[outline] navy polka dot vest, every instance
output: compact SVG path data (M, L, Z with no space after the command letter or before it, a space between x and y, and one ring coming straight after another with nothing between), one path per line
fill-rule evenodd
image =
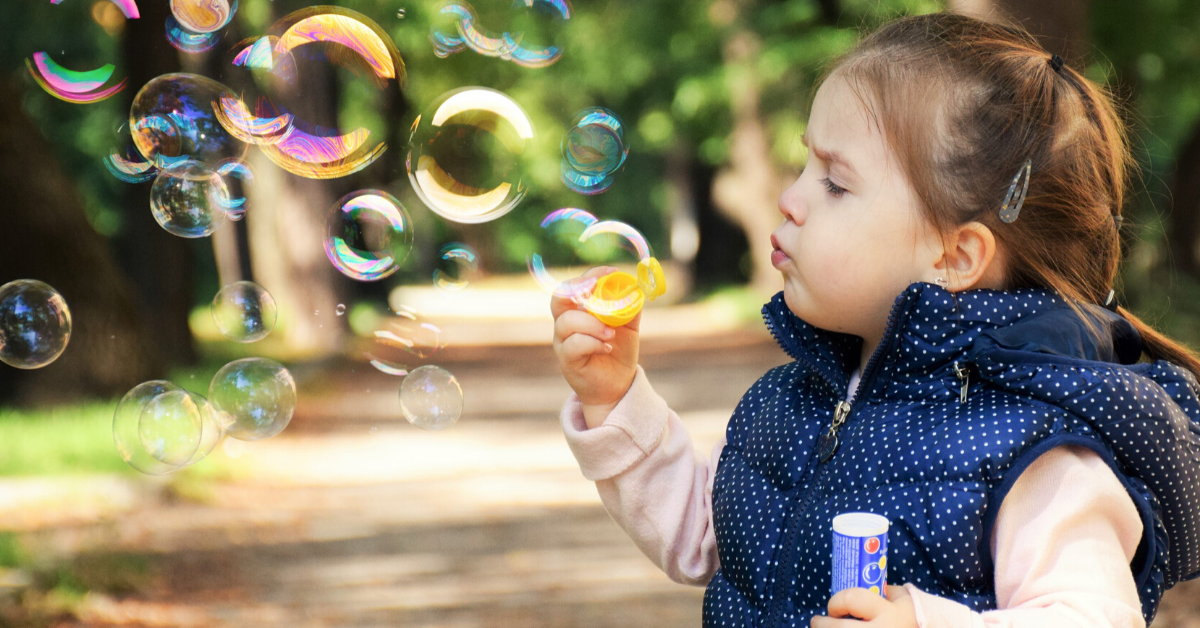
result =
M1004 496L1023 470L1039 455L1058 445L1079 444L1095 450L1115 471L1142 514L1145 535L1131 565L1148 624L1153 618L1164 589L1200 573L1200 387L1191 373L1166 361L1141 362L1141 337L1127 320L1096 305L1083 306L1103 331L1099 339L1087 334L1083 321L1055 293L1044 290L971 290L954 295L933 284L917 282L897 296L882 343L863 368L861 380L837 434L838 445L824 462L818 452L860 358L862 338L815 328L789 312L780 293L762 310L768 327L794 362L769 371L742 398L727 428L727 443L717 467L712 500L720 567L705 591L704 626L808 626L812 615L825 613L830 588L831 518L844 511L872 511L890 518L888 583L907 583L980 611L996 608L990 550L991 527Z

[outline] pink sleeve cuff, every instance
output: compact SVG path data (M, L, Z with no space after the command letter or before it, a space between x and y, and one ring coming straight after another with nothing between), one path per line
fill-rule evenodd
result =
M911 596L913 601L917 626L921 628L967 628L982 625L978 614L974 613L970 608L962 604L923 591L909 582L903 585Z
M573 392L562 409L561 422L567 442L578 462L584 477L592 481L608 479L621 473L648 455L662 440L667 424L668 407L666 403L652 388L641 366L638 366L636 375L631 387L602 424L592 429L587 429L579 397Z

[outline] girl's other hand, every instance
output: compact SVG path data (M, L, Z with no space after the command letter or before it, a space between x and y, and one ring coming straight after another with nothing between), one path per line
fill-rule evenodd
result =
M638 360L640 313L628 324L614 328L605 324L569 298L554 296L551 301L551 308L555 323L553 346L564 377L585 406L615 406L630 388L635 377ZM612 267L598 267L590 270L582 276L568 281L576 283L617 271Z
M877 626L881 628L917 628L914 605L911 597L903 586L892 586L888 585L886 600L877 594L862 588L852 588L843 590L831 597L828 603L828 616L817 616L812 618L811 628L847 628L864 626Z

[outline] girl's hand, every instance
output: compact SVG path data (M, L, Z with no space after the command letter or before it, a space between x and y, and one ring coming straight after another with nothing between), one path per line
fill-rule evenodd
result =
M638 361L640 313L628 324L615 328L606 325L570 299L556 296L551 301L552 313L555 319L553 346L565 378L585 406L613 406L622 399L634 381ZM577 282L617 271L611 267L596 267L571 282Z
M811 628L856 628L864 625L885 628L917 628L914 605L911 597L903 586L892 586L888 585L886 600L864 588L845 589L832 596L828 603L828 616L817 616L812 618Z

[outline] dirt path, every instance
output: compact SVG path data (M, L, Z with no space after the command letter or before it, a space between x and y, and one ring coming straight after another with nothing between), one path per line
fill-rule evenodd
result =
M90 595L81 604L83 622L62 622L59 626L348 627L650 627L699 625L703 588L674 584L637 550L603 510L592 484L583 478L563 439L555 414L568 392L545 347L452 351L438 357L460 380L468 396L463 418L453 429L438 433L421 432L398 417L397 380L361 367L331 365L298 375L303 406L283 436L257 443L231 441L218 452L245 470L245 478L217 485L200 503L165 498L161 483L97 479L52 522L31 508L25 540L33 546L95 560L93 569L114 579L126 557L148 565L142 579L131 577L128 594ZM649 343L642 361L657 390L679 411L700 452L707 454L720 437L736 400L760 374L784 358L771 342L759 336L729 340L724 346ZM1200 628L1190 613L1200 588L1172 590L1156 628Z

